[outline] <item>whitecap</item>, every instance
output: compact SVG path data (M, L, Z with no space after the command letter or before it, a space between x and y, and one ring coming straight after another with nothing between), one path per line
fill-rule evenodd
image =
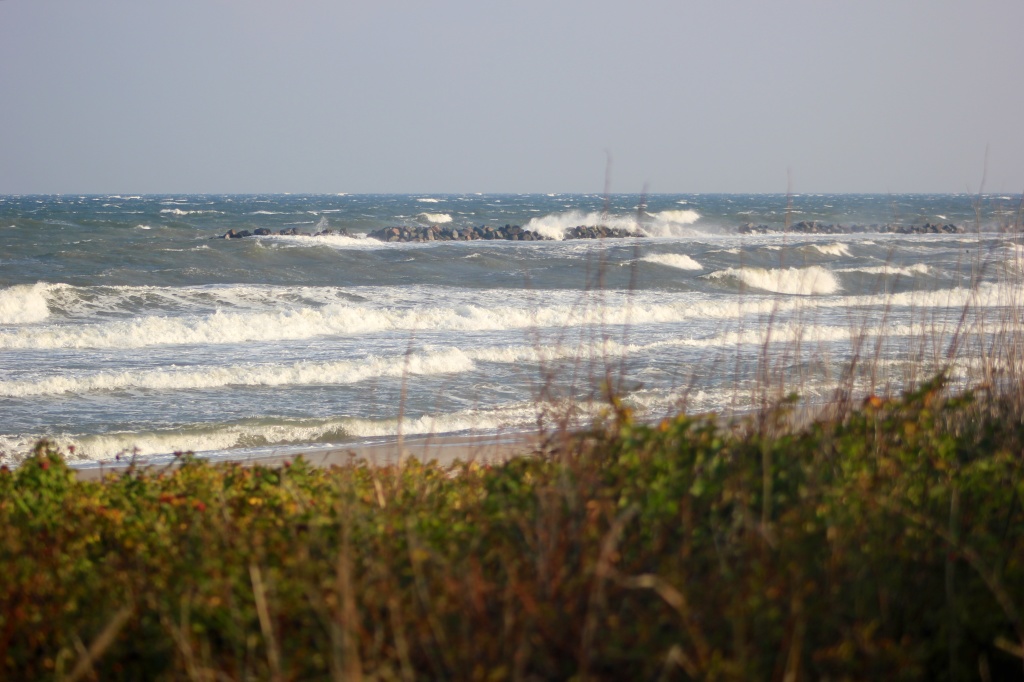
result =
M613 214L598 212L584 212L576 210L533 218L525 225L525 229L535 232L552 239L561 240L569 229L579 226L602 226L642 233L652 237L668 237L686 234L684 228L697 221L700 217L696 211L687 209L663 211L653 214L646 214L641 219L635 214Z
M452 222L452 218L451 215L443 213L428 213L424 212L417 215L416 217L418 221L430 224L443 224Z
M684 254L651 254L644 257L640 260L679 269L686 270L700 270L704 267L691 257Z
M652 214L657 220L682 225L688 225L697 221L700 217L699 213L691 209L686 209L680 210L668 210L659 212Z
M200 214L221 214L221 211L211 210L186 210L175 208L169 208L167 209L161 209L160 213L163 213L180 216Z
M868 266L845 268L836 271L842 273L851 273L858 272L868 274L879 274L897 276L910 276L922 274L928 274L930 270L926 264L920 263L905 267L895 267L890 265L874 266Z
M714 279L735 279L752 288L778 293L800 295L824 295L836 293L840 288L839 282L833 273L818 265L805 268L789 268L769 269L749 267L731 268L711 273L707 277Z
M47 299L47 293L55 286L45 283L37 283L33 285L16 285L12 287L0 290L0 324L21 324L36 323L46 319L50 315Z
M837 243L823 244L811 244L810 246L821 253L827 255L840 257L845 256L849 257L851 254L847 245L846 244L835 242Z
M291 364L245 365L156 369L141 371L98 372L78 376L64 375L28 380L0 381L0 396L21 398L34 396L68 394L82 394L123 390L141 390L172 391L219 388L227 386L278 386L351 384L374 378L461 373L473 369L475 365L469 357L456 348L445 351L392 358L370 357L356 361L316 362L303 361Z

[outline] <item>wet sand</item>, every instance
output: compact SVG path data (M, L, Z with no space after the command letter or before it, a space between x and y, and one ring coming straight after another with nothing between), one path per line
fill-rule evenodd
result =
M280 466L301 456L316 466L327 467L343 465L360 458L374 465L394 464L408 458L414 458L424 462L435 460L444 466L459 461L495 462L535 453L540 445L538 434L529 432L510 432L500 434L415 436L312 451L301 451L246 457L221 457L208 459L215 463L236 462L248 466ZM131 465L127 462L104 462L75 465L71 465L80 480L101 480L105 477L118 475ZM173 468L177 464L164 458L149 460L141 457L135 464L152 469Z

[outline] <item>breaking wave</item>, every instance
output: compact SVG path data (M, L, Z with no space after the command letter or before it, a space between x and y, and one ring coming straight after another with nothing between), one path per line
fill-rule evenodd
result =
M714 279L735 279L749 287L771 292L798 295L824 295L836 293L840 288L839 282L833 273L818 265L805 268L790 268L770 269L747 267L731 268L711 273L708 277Z
M220 344L308 339L318 337L398 331L437 331L478 332L576 327L594 325L679 323L691 320L728 320L743 316L791 310L844 308L858 306L923 307L953 310L967 304L983 307L1019 306L1017 293L1012 287L984 284L973 290L964 288L825 298L797 298L781 301L757 297L737 301L665 295L660 302L629 303L627 293L603 292L603 300L581 299L578 292L547 292L550 302L528 301L525 305L487 306L456 300L445 306L405 307L400 299L382 301L385 307L343 302L343 291L299 291L294 294L309 303L292 309L215 311L209 313L174 316L148 315L90 324L41 324L0 331L0 349L119 348L129 349L171 345ZM838 290L835 276L822 268L775 270L743 268L718 271L704 277L739 280L752 287L783 293L828 294ZM238 291L222 292L217 300L236 300L238 306L257 306L256 289L242 288ZM44 298L35 299L41 310ZM275 293L280 298L287 294L283 290ZM317 299L331 302L317 305Z
M925 264L919 263L911 266L903 267L896 267L889 265L844 268L836 271L842 273L852 273L856 272L870 274L879 274L895 276L911 276L930 273L930 268Z
M686 270L702 270L703 266L691 257L684 254L651 254L644 257L640 260L679 269Z
M441 213L428 213L424 212L417 215L416 217L419 222L430 224L444 224L452 222L453 218L449 214Z
M37 323L46 319L50 314L46 295L53 285L42 283L31 285L18 285L5 289L0 289L0 324L20 324Z
M641 232L652 237L665 237L682 236L693 233L682 229L697 221L701 217L696 211L687 209L664 211L639 217L635 214L618 215L595 212L572 211L548 215L532 219L525 225L526 229L556 240L562 240L567 230L579 226L603 226Z
M228 386L265 386L353 384L372 378L400 377L406 375L430 375L465 372L474 368L473 360L456 348L445 351L393 358L371 357L362 359L331 362L314 362L302 361L285 365L243 365L181 368L175 367L141 371L100 372L81 376L66 375L26 381L0 381L0 396L21 398L41 395L74 394L123 390L174 390L218 388Z
M825 244L814 244L810 245L812 248L825 255L835 256L840 257L845 256L849 257L851 254L846 244L835 242L837 243Z

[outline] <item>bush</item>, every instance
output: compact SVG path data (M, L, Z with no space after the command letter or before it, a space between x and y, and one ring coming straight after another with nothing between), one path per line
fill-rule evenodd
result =
M902 679L1021 678L1024 649L1024 430L1016 407L988 395L947 395L941 377L899 400L870 399L843 419L787 428L786 404L753 420L726 425L712 417L677 416L654 425L638 423L617 403L610 418L587 434L564 435L554 451L494 465L416 463L377 468L360 461L327 470L299 459L281 469L212 463L185 456L174 469L132 468L101 483L78 480L52 445L43 442L17 470L0 472L0 669L5 679L301 680L333 679Z

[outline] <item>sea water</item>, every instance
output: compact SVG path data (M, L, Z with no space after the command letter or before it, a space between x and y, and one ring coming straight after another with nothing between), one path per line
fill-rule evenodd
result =
M871 356L871 372L857 378L863 391L895 390L951 358L966 372L986 350L986 334L1017 325L1023 250L1015 230L1021 197L1005 195L343 195L0 196L0 462L17 463L41 437L52 439L84 461L106 461L131 452L152 457L182 451L231 456L311 450L406 434L491 433L559 424L587 425L613 392L645 420L678 411L731 413L757 407L770 387L826 402L853 359ZM383 243L364 236L379 227L432 224L450 227L517 224L553 239L539 242L490 241ZM786 227L805 219L840 224L957 224L967 234L796 234ZM560 240L567 227L598 224L641 230L644 239ZM294 228L307 232L346 230L349 236L270 236L212 240L230 230ZM740 234L744 222L768 226L767 234Z

